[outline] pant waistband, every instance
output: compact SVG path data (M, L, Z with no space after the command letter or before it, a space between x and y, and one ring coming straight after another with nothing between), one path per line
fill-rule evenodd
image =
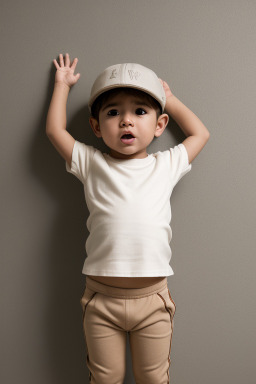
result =
M99 292L108 296L120 298L136 298L145 297L161 291L168 285L167 276L165 279L150 286L141 288L123 288L106 285L92 279L86 274L86 287L96 292Z

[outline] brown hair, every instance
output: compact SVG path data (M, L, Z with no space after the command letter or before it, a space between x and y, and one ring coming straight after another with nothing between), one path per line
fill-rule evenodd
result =
M158 119L162 112L161 106L160 103L151 96L143 91L132 88L126 87L118 87L120 88L115 88L105 92L98 97L96 99L93 103L91 107L91 116L95 118L98 122L99 120L99 114L100 110L102 107L108 100L122 92L124 92L130 95L137 96L141 97L141 98L149 103L152 108L156 110L157 119Z

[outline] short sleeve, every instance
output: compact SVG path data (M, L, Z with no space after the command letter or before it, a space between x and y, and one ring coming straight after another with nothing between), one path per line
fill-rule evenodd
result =
M89 146L76 140L75 141L72 153L71 169L68 164L67 161L65 163L67 172L71 173L77 177L83 184L85 183L88 176L90 167L93 157L94 154L96 150L93 146Z
M189 164L188 158L188 154L185 146L181 143L180 144L172 148L170 148L171 158L171 177L172 187L173 187L178 183L181 178L191 170L193 164Z

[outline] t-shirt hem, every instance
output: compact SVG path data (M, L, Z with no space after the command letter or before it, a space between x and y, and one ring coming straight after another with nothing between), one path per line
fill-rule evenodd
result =
M117 273L116 271L108 271L86 270L82 270L82 273L86 275L102 276L117 277L152 277L169 276L174 275L174 272L169 270L164 270L156 271L158 270L143 272L143 273L138 271L134 272L127 272L127 271L123 273L121 272Z

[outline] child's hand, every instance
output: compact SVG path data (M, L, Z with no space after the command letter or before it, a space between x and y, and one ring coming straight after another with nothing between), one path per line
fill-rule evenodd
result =
M173 95L167 83L161 79L159 78L160 81L164 89L166 97L166 99L171 96Z
M53 61L57 70L55 76L55 83L63 83L69 86L69 88L77 82L80 77L80 73L74 75L74 73L78 60L76 57L70 67L70 62L69 55L70 54L66 53L65 62L65 66L64 64L63 55L61 54L59 55L60 65L60 67L58 63L55 59Z

